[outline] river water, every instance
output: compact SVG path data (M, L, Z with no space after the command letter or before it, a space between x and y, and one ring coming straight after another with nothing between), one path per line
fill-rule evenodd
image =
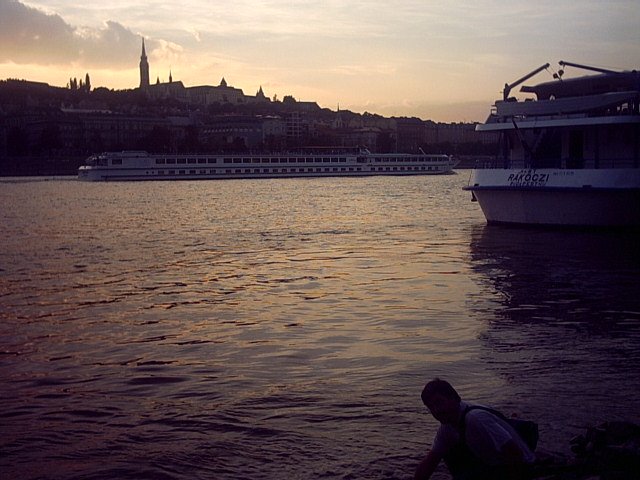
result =
M430 444L437 425L421 405L419 394L425 382L438 375L451 381L464 397L540 422L540 449L568 453L569 438L606 419L640 421L640 305L638 236L611 232L557 232L487 227L479 208L461 188L468 182L468 171L446 176L341 178L115 183L84 183L69 179L0 179L0 471L6 479L311 479L406 479Z

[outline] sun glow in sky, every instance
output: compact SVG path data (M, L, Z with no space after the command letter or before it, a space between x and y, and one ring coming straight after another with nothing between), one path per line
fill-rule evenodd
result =
M559 59L614 69L637 69L640 65L640 7L637 0L511 0L237 0L219 3L206 0L111 0L105 3L70 0L0 0L0 79L18 78L65 86L71 77L83 78L88 72L93 86L121 89L138 87L141 38L145 38L152 83L168 81L169 72L186 86L217 85L224 76L228 84L253 96L261 85L267 97L291 95L301 101L317 101L323 107L375 113L387 116L412 116L446 122L483 120L504 86L548 61L556 69Z

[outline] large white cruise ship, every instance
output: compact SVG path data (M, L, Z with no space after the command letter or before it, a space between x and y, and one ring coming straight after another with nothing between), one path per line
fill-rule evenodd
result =
M555 74L555 80L532 86L521 86L521 92L535 94L535 99L518 100L510 95L511 90L548 67L544 65L513 83L505 85L503 99L495 102L495 107L485 123L475 127L479 131L500 133L500 151L493 162L476 166L465 189L472 192L472 199L477 200L488 223L584 227L640 227L640 72L634 71L618 72L561 61L561 67L574 67L597 72L570 79L563 78L563 69Z
M297 153L275 154L201 154L197 155L151 154L141 151L107 152L90 156L78 171L78 179L89 181L191 180L198 179L265 178L337 176L406 175L448 174L453 172L454 162L450 155L411 154L373 154L364 149L337 150L323 149Z

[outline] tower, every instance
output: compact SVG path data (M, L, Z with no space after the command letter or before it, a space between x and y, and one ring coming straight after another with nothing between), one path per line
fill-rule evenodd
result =
M149 86L149 66L145 50L144 38L142 38L142 50L140 62L140 88L145 88Z

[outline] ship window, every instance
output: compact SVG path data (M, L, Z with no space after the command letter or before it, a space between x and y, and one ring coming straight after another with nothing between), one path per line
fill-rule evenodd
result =
M230 158L224 158L224 162L225 164L228 163L232 163L233 160Z
M263 173L269 173L269 169L265 168L264 170L263 168Z
M165 159L156 159L155 163L158 164L165 164Z
M234 160L233 158L233 162L234 164L241 163L242 163L242 159L240 158L235 158Z
M169 174L171 175L175 174L175 170L169 170Z
M297 159L295 158L289 158L288 161L290 163L296 163L297 161Z
M175 159L170 159L172 158L166 160L167 165L168 164L174 164L176 163Z
M179 172L177 172L181 175L184 175L185 174L185 170L179 170Z
M207 159L203 158L199 158L198 160L198 164L203 164L207 162Z
M122 165L122 159L112 159L112 165Z
M347 159L345 158L341 158L340 157L339 162L346 163Z
M196 172L196 170L190 170L189 173L191 174L195 174Z
M217 160L214 158L208 158L206 163L213 164L217 163Z
M178 159L177 162L179 164L186 164L186 159Z

